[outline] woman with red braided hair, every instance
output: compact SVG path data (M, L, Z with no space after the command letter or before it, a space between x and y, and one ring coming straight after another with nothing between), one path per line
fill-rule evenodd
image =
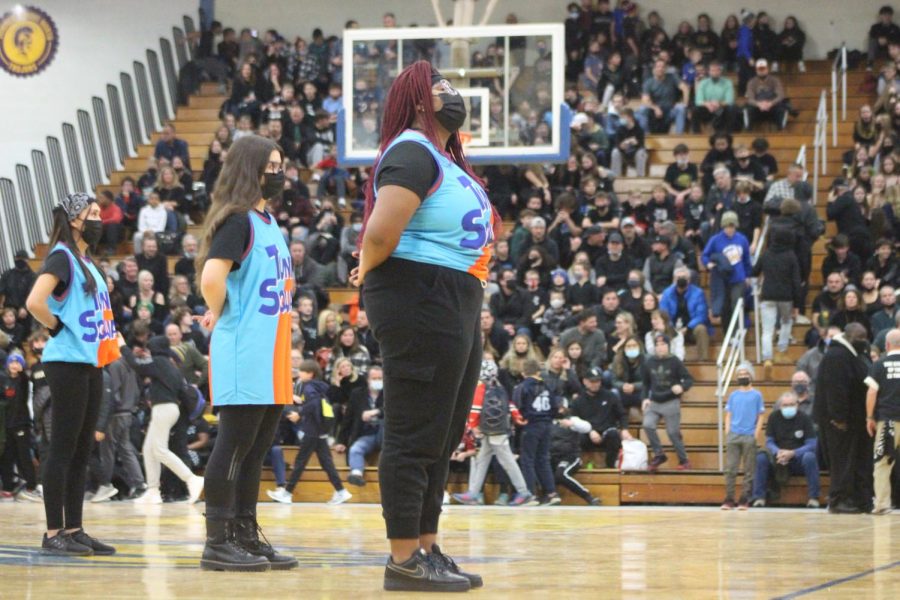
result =
M351 275L352 283L363 286L362 297L373 331L382 351L384 370L384 436L379 468L381 498L391 552L384 575L384 589L411 591L464 591L482 585L481 576L465 573L435 544L451 452L462 437L481 367L480 311L498 215L489 202L481 180L474 175L464 155L458 132L468 116L461 95L426 61L418 61L401 72L391 86L386 99L380 149L366 192L366 211L358 266Z

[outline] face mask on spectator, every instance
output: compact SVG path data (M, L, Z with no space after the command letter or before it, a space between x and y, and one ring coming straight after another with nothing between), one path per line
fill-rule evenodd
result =
M362 228L362 223L357 222L352 224L352 230L357 233L361 232Z
M682 157L680 156L676 158L676 162L679 167L683 168L688 165L689 161L688 157Z
M564 306L565 302L563 299L555 298L549 301L551 306L554 310L558 310Z
M676 280L676 284L677 288L683 290L687 288L689 283L687 279L685 278L679 278Z
M624 353L626 357L630 359L634 359L638 357L640 355L640 351L639 349L635 349L631 348L633 349L626 349Z
M798 383L793 385L792 384L792 389L798 396L802 396L807 394L809 388L808 384L802 383Z
M796 415L798 410L796 406L786 406L781 408L781 412L783 417L787 419L793 419Z
M739 386L744 387L749 386L751 382L751 381L750 377L749 377L743 376L745 377L738 377L736 381Z
M627 282L628 287L632 289L636 289L641 287L641 283L639 279L629 279Z
M372 391L379 392L383 389L383 380L372 380L369 382L369 386Z

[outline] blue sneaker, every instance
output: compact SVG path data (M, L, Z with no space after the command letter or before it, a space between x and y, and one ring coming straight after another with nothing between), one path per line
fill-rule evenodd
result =
M512 500L507 504L510 506L521 506L526 504L531 501L534 497L531 493L523 494L518 493L513 496Z
M500 493L497 498L493 504L500 506L505 506L509 504L509 495L505 493Z

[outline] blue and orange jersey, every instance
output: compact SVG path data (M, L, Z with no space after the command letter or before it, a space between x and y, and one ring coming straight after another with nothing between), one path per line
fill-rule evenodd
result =
M119 358L120 354L117 342L117 332L105 277L100 272L88 259L83 259L96 283L96 291L91 295L83 290L87 280L71 249L60 243L52 248L51 253L63 252L69 260L71 274L67 290L60 297L52 293L48 301L49 310L63 323L63 329L48 341L42 357L43 362L63 362L88 364L98 367L103 367Z
M251 239L239 269L232 271L227 277L225 306L211 338L209 377L212 403L216 405L252 405L291 404L293 400L290 363L291 341L291 312L293 293L295 285L291 257L282 233L272 217L254 210L249 213Z
M493 239L493 212L485 190L462 169L438 151L424 135L416 131L407 130L392 141L386 149L385 154L398 143L410 141L419 143L431 153L438 168L438 176L433 187L416 211L402 234L399 243L392 256L408 260L443 266L469 273L484 282L488 277L488 265L491 258ZM377 186L375 190L377 200Z

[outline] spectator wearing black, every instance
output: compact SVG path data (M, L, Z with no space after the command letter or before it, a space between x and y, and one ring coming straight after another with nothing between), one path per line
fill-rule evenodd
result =
M637 231L635 218L626 216L621 222L621 231L623 238L625 252L630 255L632 259L636 261L642 265L644 261L650 254L649 244L645 240Z
M503 326L512 325L512 335L521 327L530 327L529 314L526 295L518 286L515 270L508 269L501 272L498 282L499 286L498 292L492 295L489 302L491 312Z
M720 43L720 37L712 30L710 18L707 14L701 13L697 18L697 27L692 38L692 46L698 49L702 54L703 60L707 62L713 60L719 55Z
M294 278L297 286L298 293L306 292L315 295L317 306L328 306L327 295L324 289L326 278L326 273L323 267L307 255L306 248L302 241L294 240L289 246L294 274Z
M844 330L849 323L857 323L861 325L865 328L868 340L873 341L873 335L870 320L866 312L866 307L859 289L852 287L845 288L838 304L838 310L833 313L830 318L829 325Z
M137 222L140 211L144 204L144 200L140 193L135 191L135 181L130 177L125 177L122 181L120 194L116 196L115 201L122 211L123 215L123 225L133 230L137 227ZM151 188L155 182L155 174L152 182L149 183Z
M873 495L872 472L872 443L866 431L866 386L865 382L870 366L865 327L854 323L847 326L844 332L834 337L819 366L816 384L816 399L813 410L828 461L831 478L829 494L829 513L851 513L868 512L871 508Z
M720 227L720 221L722 216L725 212L733 210L736 199L735 185L730 170L725 166L721 164L714 169L713 176L715 184L709 189L706 200L706 211L709 216L709 221L711 229L711 233L717 232Z
M162 294L167 294L169 290L168 260L166 256L159 252L159 248L157 240L153 237L145 237L142 241L141 248L142 252L134 257L139 271L148 271L153 275L154 281L153 289Z
M609 345L612 343L612 338L616 329L615 319L621 312L619 296L613 289L607 288L602 292L601 303L599 307L595 307L594 311L597 315L598 329L602 331ZM603 362L604 366L608 361L604 358Z
M603 373L600 368L592 367L583 379L583 391L579 393L572 403L570 413L574 416L588 422L592 429L582 437L582 448L586 450L602 450L605 454L605 466L610 469L615 467L623 439L632 439L628 429L628 414L624 409L620 400L614 393L602 387Z
M850 250L850 245L846 235L842 234L838 234L832 240L828 247L828 253L826 257L823 261L821 270L823 279L827 279L830 274L834 272L840 273L844 278L846 282L851 283L858 286L862 275L862 267L860 259L855 253Z
M868 59L867 68L871 72L875 60L888 58L888 46L892 43L900 42L900 29L893 21L894 9L889 5L884 5L879 11L879 17L877 22L870 27L868 38Z
M671 284L675 268L685 266L681 258L672 253L669 239L657 234L653 239L651 245L652 254L644 261L643 273L645 280L645 289L659 295Z
M333 116L323 109L317 109L314 115L313 126L307 130L304 136L304 149L302 153L309 168L315 168L327 155L332 153L336 144L336 135Z
M181 256L176 263L174 269L175 274L187 277L192 289L197 289L195 280L196 272L195 261L198 249L198 242L195 236L191 234L187 234L182 237L181 244L182 251Z
M636 122L634 110L627 108L620 113L621 123L615 135L611 157L611 170L618 178L624 174L624 169L627 164L634 164L638 177L646 176L646 167L648 155L644 145L645 130Z
M247 116L251 119L254 127L258 126L260 121L260 106L257 76L253 66L249 62L245 62L240 66L240 70L232 83L232 93L226 104L226 111L238 117Z
M658 184L653 187L650 200L647 206L648 225L652 227L656 224L668 221L674 221L676 218L676 208L674 199L668 195L665 186L661 184Z
M25 303L37 276L28 264L28 253L24 250L19 250L15 252L13 268L7 270L0 275L0 306L12 308L16 310L16 319L24 323L28 322L29 318Z
M777 35L778 53L778 57L782 64L792 63L796 63L798 71L803 74L806 70L803 52L806 41L806 34L798 25L797 19L793 16L789 16L785 18L782 31Z
M617 200L614 199L614 195L604 191L597 193L593 201L593 206L587 210L587 214L582 221L582 227L598 226L607 232L617 230L619 227L622 210Z
M674 149L675 162L672 163L667 167L663 183L667 192L673 196L677 207L682 205L690 192L691 184L698 180L699 176L698 166L694 163L690 162L688 146L680 142Z
M158 160L162 158L167 160L171 163L176 156L180 157L183 162L184 166L190 169L190 156L188 144L183 140L176 137L176 131L173 124L167 123L164 127L160 135L160 140L156 143L153 156Z
M692 271L692 277L694 277L698 267L696 248L689 240L679 234L674 220L668 220L657 223L656 228L657 234L667 239L672 254L681 260L685 267Z
M744 144L739 144L734 148L735 160L735 164L733 175L736 182L746 181L751 187L751 191L753 198L761 203L764 199L765 191L765 187L767 182L765 170L754 160L749 149Z
M752 187L747 181L743 180L737 183L735 187L735 201L731 208L738 215L738 231L744 235L750 243L750 253L755 253L757 244L762 230L762 205L751 197Z
M668 460L662 450L662 446L657 431L660 418L665 420L667 433L676 450L679 460L679 470L691 469L680 429L681 414L680 407L682 395L693 385L693 379L683 363L669 351L669 338L663 334L659 334L654 338L655 353L645 360L642 372L642 383L644 399L642 403L642 409L644 413L643 428L651 446L654 455L649 464L649 471L654 472Z
M613 231L607 238L607 252L598 259L594 266L597 277L596 284L598 288L604 288L618 292L627 286L628 273L636 267L636 262L624 251L623 236L617 231Z
M598 317L594 311L587 309L578 314L578 324L562 332L560 336L559 345L567 348L571 342L577 342L581 345L583 361L587 366L601 366L606 354L606 338L604 334L598 327Z
M866 219L859 205L854 198L852 190L841 193L835 192L829 194L826 212L828 220L834 221L837 226L838 233L846 236L851 250L859 257L868 257L872 254L873 244Z
M590 268L580 263L574 263L571 268L572 277L569 285L566 290L566 303L573 311L577 313L596 304L599 300L599 291L595 285L590 280Z
M892 240L885 238L881 238L875 242L875 253L865 262L865 269L873 271L880 285L889 284L896 286L896 284L900 278L900 264L894 254Z
M699 182L695 182L690 188L683 210L684 218L684 237L694 244L695 249L698 247L703 248L709 236L710 228L710 216L707 211L706 202L702 186Z
M736 162L732 146L733 141L731 135L726 133L716 133L709 138L710 149L705 156L700 166L700 170L702 178L703 188L708 191L714 182L713 173L718 165L723 165L730 173L734 171Z

